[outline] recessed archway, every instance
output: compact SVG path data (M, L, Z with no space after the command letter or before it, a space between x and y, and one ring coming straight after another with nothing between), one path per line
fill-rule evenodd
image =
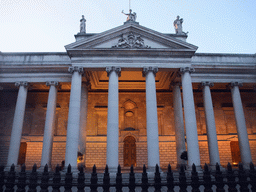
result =
M135 168L136 164L136 141L134 137L132 136L127 136L124 140L124 149L123 153L124 161L124 167L130 167L132 164Z

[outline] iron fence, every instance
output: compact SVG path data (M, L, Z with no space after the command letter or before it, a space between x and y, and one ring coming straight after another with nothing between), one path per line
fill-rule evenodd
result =
M84 170L81 166L76 174L71 172L71 166L69 165L65 173L61 172L58 164L54 172L48 171L48 166L46 165L43 172L38 171L36 165L33 166L32 171L25 171L25 165L22 166L20 171L15 172L15 167L13 164L9 171L4 171L4 167L0 167L0 191L11 192L15 191L20 192L35 192L37 191L46 192L50 191L55 192L63 191L70 192L75 189L76 191L81 192L88 191L95 192L100 190L105 192L112 191L120 192L125 190L132 192L139 190L143 192L147 192L150 189L156 192L165 191L172 192L176 191L183 192L191 191L196 192L202 191L207 192L217 191L218 192L234 192L238 191L245 192L256 192L256 172L253 163L250 164L250 169L244 169L243 165L239 164L238 169L232 169L232 167L229 163L224 171L217 163L215 170L209 170L208 164L205 164L204 169L197 171L194 164L191 171L185 170L183 166L180 167L179 171L172 171L170 164L166 172L161 172L157 164L155 168L155 172L151 174L147 173L146 167L144 165L142 173L135 173L132 165L129 173L122 173L119 165L116 173L110 175L107 165L105 168L104 173L97 173L95 165L93 168L91 174L85 174Z

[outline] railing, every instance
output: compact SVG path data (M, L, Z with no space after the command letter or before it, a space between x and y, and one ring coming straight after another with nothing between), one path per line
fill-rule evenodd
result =
M180 167L179 172L173 172L169 164L167 171L161 173L157 164L154 173L148 174L144 165L143 172L135 174L132 166L129 173L121 173L121 167L118 165L117 173L110 176L110 174L107 165L104 172L100 174L96 172L96 166L93 167L91 174L85 174L83 168L79 168L79 172L74 175L71 171L71 166L68 166L67 173L60 172L60 166L56 167L55 172L48 172L48 166L46 165L43 172L38 172L36 164L33 166L32 171L25 171L25 165L21 166L21 171L15 173L15 167L13 164L8 172L4 172L4 167L0 167L0 191L11 192L15 190L18 192L35 192L37 191L46 192L50 191L55 192L63 191L67 192L76 191L81 192L88 191L95 192L99 190L104 192L113 191L121 192L122 191L127 191L134 192L138 187L143 192L153 188L155 192L165 191L172 192L176 191L185 192L192 190L192 192L198 192L202 191L209 192L215 191L220 192L234 192L238 191L245 192L256 192L256 171L252 162L249 170L244 170L243 165L239 163L239 168L234 171L229 163L226 170L222 171L217 163L215 171L210 171L207 165L205 164L204 169L197 171L195 165L192 166L192 172L184 171L184 167Z

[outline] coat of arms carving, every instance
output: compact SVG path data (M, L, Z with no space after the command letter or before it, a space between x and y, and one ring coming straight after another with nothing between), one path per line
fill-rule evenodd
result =
M135 36L133 33L134 32L130 32L128 36L127 37L126 39L123 34L121 35L120 39L119 39L117 44L114 46L111 47L114 48L152 48L149 46L144 44L144 41L140 35Z

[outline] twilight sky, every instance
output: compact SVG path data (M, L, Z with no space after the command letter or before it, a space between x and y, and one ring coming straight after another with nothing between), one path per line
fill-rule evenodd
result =
M121 14L122 9L127 14L129 7L129 0L26 0L0 0L0 51L5 52L65 52L64 46L75 41L74 37L79 31L79 22L81 15L85 16L87 27L87 33L98 33L122 25L126 19L125 15ZM137 13L137 21L144 26L163 33L174 33L173 21L175 20L177 15L184 19L183 26L183 32L189 32L187 42L195 45L200 48L196 52L205 53L248 53L252 54L256 53L256 0L131 0L131 7L133 11Z

